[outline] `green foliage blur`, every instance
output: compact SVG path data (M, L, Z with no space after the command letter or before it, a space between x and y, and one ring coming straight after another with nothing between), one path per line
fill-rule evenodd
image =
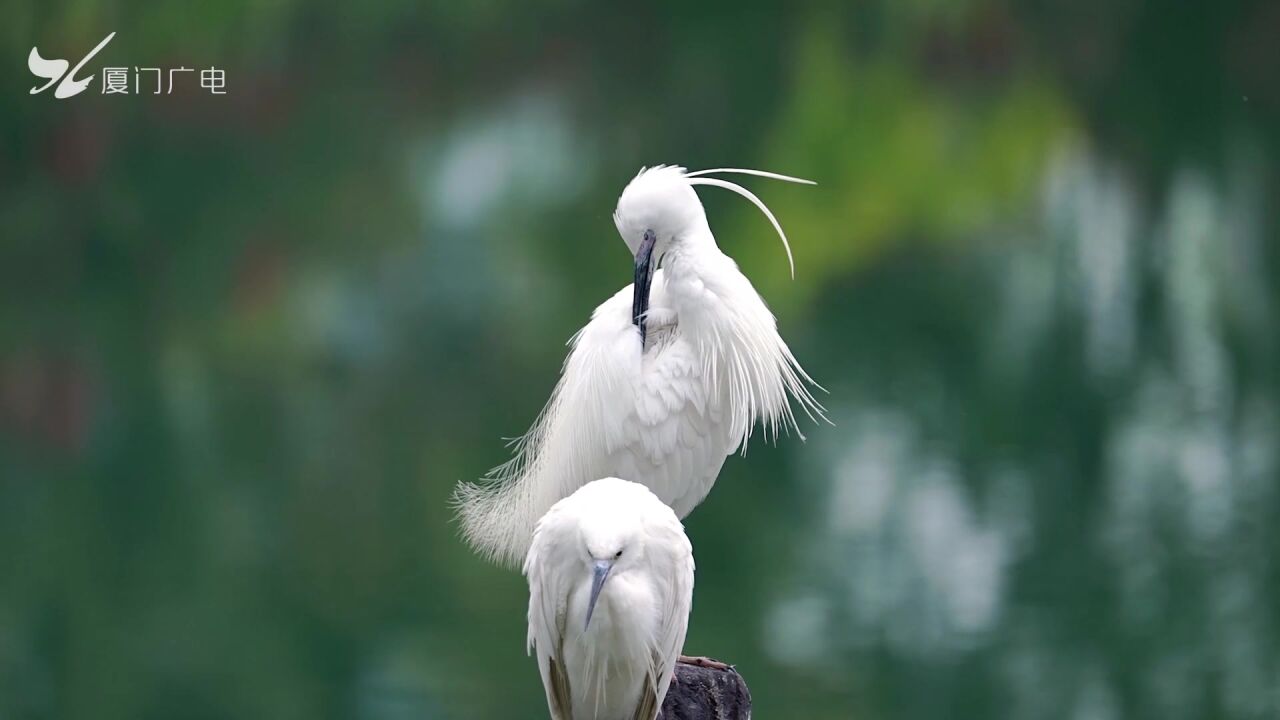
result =
M756 167L816 179L814 188L750 180L792 237L796 280L768 224L748 203L712 188L701 192L714 232L772 306L795 353L824 388L832 422L730 458L710 499L686 520L699 568L687 650L735 662L753 689L757 718L1256 718L1280 716L1280 246L1280 4L1265 1L637 3L476 3L229 0L201 3L8 0L0 5L0 697L0 718L229 719L545 718L538 673L524 653L523 579L471 556L451 523L450 489L500 463L553 388L567 340L599 302L630 281L630 259L609 218L619 191L643 164ZM88 66L223 68L229 92L214 96L191 81L166 94L102 95L100 77L73 99L29 94L28 52L76 61L111 31L118 35Z

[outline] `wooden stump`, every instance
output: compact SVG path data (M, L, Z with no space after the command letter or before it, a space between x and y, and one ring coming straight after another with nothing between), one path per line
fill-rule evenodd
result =
M677 663L675 677L664 700L659 720L749 720L751 713L751 695L743 678L732 668L724 669Z

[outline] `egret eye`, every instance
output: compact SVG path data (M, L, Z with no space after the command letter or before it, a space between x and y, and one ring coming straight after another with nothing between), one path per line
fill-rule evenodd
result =
M620 549L614 555L615 559L619 558L623 555L623 551Z

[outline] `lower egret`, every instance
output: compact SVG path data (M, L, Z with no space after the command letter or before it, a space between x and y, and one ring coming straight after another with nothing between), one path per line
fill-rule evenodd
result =
M529 583L528 651L536 656L552 720L655 720L667 692L686 633L694 580L693 550L675 513L644 486L614 477L592 481L557 503L538 521L523 569Z

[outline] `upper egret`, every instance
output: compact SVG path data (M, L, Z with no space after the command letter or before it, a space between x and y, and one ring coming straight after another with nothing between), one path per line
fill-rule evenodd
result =
M478 551L507 565L517 566L527 551L535 521L556 502L595 478L614 475L645 484L682 519L706 497L728 455L745 447L757 419L771 438L782 428L799 429L788 397L793 397L811 418L823 412L804 383L813 384L778 333L774 316L736 263L719 249L694 186L712 186L730 189L754 203L768 217L792 260L786 236L772 212L754 194L734 183L708 174L741 173L801 183L812 182L762 171L731 168L686 172L683 167L659 166L641 170L622 192L614 216L615 225L634 256L635 282L596 308L588 324L573 337L558 385L530 430L519 440L514 458L490 472L488 484L461 483L457 498L464 535Z
M524 567L530 590L528 617L528 651L536 655L552 719L560 720L654 720L666 694L686 632L692 601L694 570L693 551L676 514L644 486L615 478L594 480L554 505L537 523Z

